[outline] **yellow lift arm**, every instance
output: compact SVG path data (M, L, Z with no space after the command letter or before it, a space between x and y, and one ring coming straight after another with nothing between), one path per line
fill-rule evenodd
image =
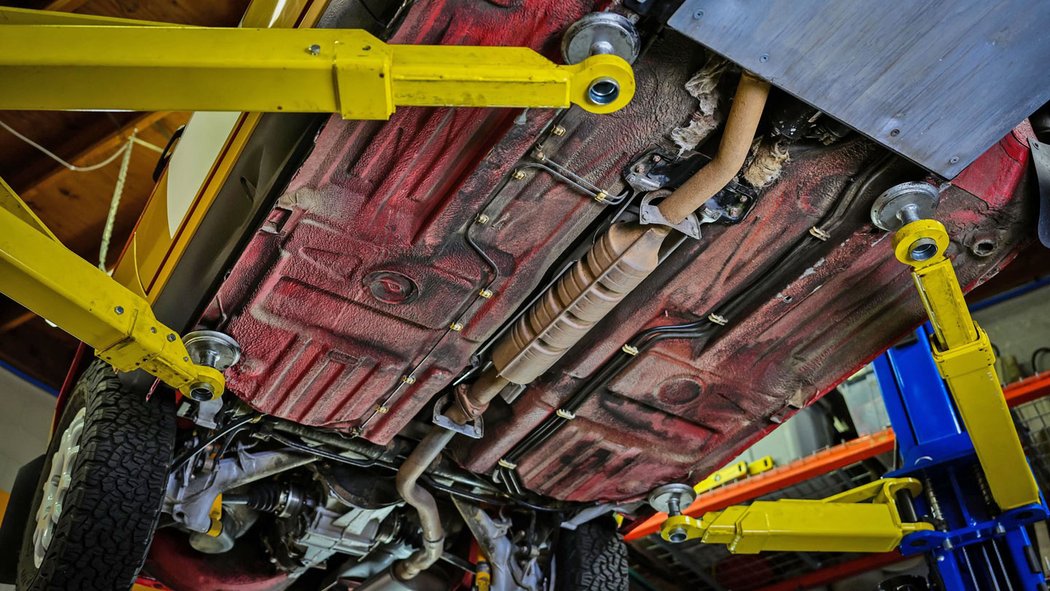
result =
M387 119L398 106L564 108L574 104L594 113L608 113L623 108L633 97L635 84L630 64L615 55L594 55L575 65L556 65L528 48L387 45L364 31L307 29L223 29L183 26L0 7L0 76L4 81L0 109L64 110L73 109L182 110L339 113L347 119ZM92 347L119 371L145 370L167 384L204 400L222 394L225 379L218 370L193 363L179 334L156 320L147 302L65 248L8 185L0 180L0 291Z
M950 241L945 227L934 219L919 219L904 225L894 234L893 243L896 258L912 267L912 275L934 331L933 357L963 420L994 499L1002 511L1040 502L1039 490L1026 459L995 369L995 355L987 335L972 319L950 260L944 255Z
M822 500L797 500L757 501L749 505L732 506L720 511L710 512L697 519L684 515L670 516L661 529L661 535L665 540L677 542L695 539L707 544L725 544L731 552L751 554L764 551L859 552L887 552L896 548L904 536L914 532L934 529L930 523L904 521L896 503L899 493L918 495L922 488L918 480L910 478L878 480Z
M6 83L0 98L0 109L68 110L91 109L340 113L346 119L388 119L397 106L510 107L565 108L573 104L595 113L610 113L623 107L632 99L635 88L632 70L624 60L614 55L594 55L575 65L557 65L528 48L496 47L389 45L362 30L213 28L134 23L120 26L99 23L99 19L85 19L82 24L32 24L34 11L0 10L0 76ZM75 17L40 16L38 22L75 22Z

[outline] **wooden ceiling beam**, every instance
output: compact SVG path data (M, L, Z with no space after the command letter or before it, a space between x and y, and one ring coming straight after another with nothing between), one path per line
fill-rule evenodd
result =
M70 171L0 128L0 173L23 197L66 246L90 262L97 262L99 245L119 166L119 159L101 170L84 173ZM174 131L188 119L188 113L112 113L23 111L0 113L0 120L77 166L99 162L119 148L132 129L138 128L140 138L162 147ZM60 385L77 341L6 298L0 297L0 359L31 375L55 386ZM237 26L250 0L174 0L170 2L144 2L137 0L0 0L0 4L93 15L205 26ZM153 188L152 171L160 155L141 146L134 148L123 195L111 242L110 265L120 253Z
M64 12L74 12L86 4L88 0L53 0L45 6L44 10Z
M89 172L78 172L61 167L43 176L29 187L19 192L22 198L65 246L91 262L97 262L97 251L120 165L119 158L105 168ZM152 173L160 154L141 146L134 146L111 244L114 256L119 253L153 189ZM71 159L71 163L78 166L90 165L104 160L118 150L127 140L133 130L138 129L138 137L159 147L163 147L176 129L188 120L189 113L144 113L139 115L115 133L104 138Z

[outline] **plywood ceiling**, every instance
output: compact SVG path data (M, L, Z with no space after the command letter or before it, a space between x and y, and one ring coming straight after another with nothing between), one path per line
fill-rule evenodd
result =
M101 237L119 167L119 160L98 171L73 173L0 127L0 174L27 202L63 243L88 261L98 262ZM110 113L19 111L0 113L0 120L75 165L82 166L100 162L119 148L134 128L141 139L163 147L176 129L187 121L188 113ZM0 295L0 361L55 389L61 384L78 342ZM167 0L163 2L140 0L24 0L17 2L0 1L0 5L206 26L236 26L250 0ZM159 154L137 146L132 156L108 257L111 264L125 243L153 187L152 174Z

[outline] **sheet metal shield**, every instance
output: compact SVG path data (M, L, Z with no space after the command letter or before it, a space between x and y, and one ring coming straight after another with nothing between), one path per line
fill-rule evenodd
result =
M950 180L1050 98L1050 3L1027 0L936 0L886 3L861 0L686 0L669 21L671 27L902 155Z

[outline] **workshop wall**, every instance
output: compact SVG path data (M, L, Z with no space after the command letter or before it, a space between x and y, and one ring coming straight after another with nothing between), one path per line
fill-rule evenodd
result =
M48 442L52 417L56 400L54 396L7 370L0 368L0 491L10 491L18 470L24 464L44 452Z
M1050 347L1050 286L1046 286L973 313L974 318L988 333L991 341L998 349L1001 361L999 368L1002 373L1009 374L1010 356L1014 357L1021 366L1025 375L1031 375L1032 369L1030 365L1032 354L1041 347ZM1043 371L1050 370L1050 353L1041 355L1040 367ZM1017 377L1006 375L1004 379Z

